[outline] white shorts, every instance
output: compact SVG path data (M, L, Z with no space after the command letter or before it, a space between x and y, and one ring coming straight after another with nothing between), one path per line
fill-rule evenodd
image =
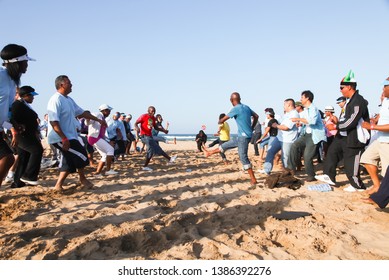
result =
M111 145L105 140L101 138L94 144L94 146L101 156L101 160L102 162L106 162L106 157L109 156L114 156L114 147Z

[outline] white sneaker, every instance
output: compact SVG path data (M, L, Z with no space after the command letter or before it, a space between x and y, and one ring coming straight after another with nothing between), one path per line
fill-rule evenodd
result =
M257 172L261 174L270 175L263 169L258 169Z
M105 172L105 175L116 175L120 172L115 171L111 169L111 170Z
M174 163L177 157L178 156L172 156L170 159L169 163Z
M149 167L143 167L142 170L145 171L153 171L153 169Z
M13 176L9 176L7 175L4 180L5 183L9 183L14 181L14 180Z
M39 185L39 182L37 181L28 180L23 178L20 178L20 182L21 181L27 184L28 185L36 186Z
M315 178L316 179L320 181L324 182L331 185L336 185L329 177L328 175L324 174L322 175L316 175Z
M344 191L349 192L354 192L358 191L361 192L365 190L363 189L359 189L352 187L354 186L349 185L349 186L343 189Z

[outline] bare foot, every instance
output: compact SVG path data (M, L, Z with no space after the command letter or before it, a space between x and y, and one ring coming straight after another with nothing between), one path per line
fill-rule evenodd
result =
M370 188L365 191L368 195L370 195L374 193L378 192L379 188L379 186L377 187L378 186L374 186Z
M89 180L85 179L81 181L80 179L80 182L83 186L84 189L92 189L94 185Z
M229 165L231 163L229 161L225 160L224 163L224 165Z
M364 203L374 205L376 207L380 207L370 198L363 198L360 200Z
M54 192L62 193L64 190L62 186L55 186L54 188Z
M209 157L210 155L210 153L208 151L204 150L203 152L205 157Z

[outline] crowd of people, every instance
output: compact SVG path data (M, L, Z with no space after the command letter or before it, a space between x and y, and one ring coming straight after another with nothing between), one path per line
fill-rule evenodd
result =
M272 108L265 108L266 121L260 123L258 114L245 104L241 103L241 95L237 92L233 92L230 97L232 108L227 114L220 114L218 123L217 140L206 147L207 137L202 129L196 137L197 147L207 157L219 153L225 165L229 163L225 154L229 149L238 148L238 155L244 170L249 174L251 187L255 187L257 180L248 153L250 143L254 146L256 161L264 166L257 171L262 176L272 176L274 164L279 163L283 169L294 175L304 172L308 182L321 181L336 187L336 176L341 162L350 185L343 190L350 192L361 191L368 195L362 201L384 207L389 203L388 153L389 143L389 78L384 81L379 114L370 119L367 100L359 93L353 71L350 70L340 83L341 96L335 101L341 109L339 116L335 116L335 108L331 105L326 106L323 113L314 103L314 94L308 90L302 92L298 101L291 98L284 100L284 111L282 116L277 116ZM146 148L145 161L142 167L143 171L152 171L148 164L154 155L162 155L170 164L176 161L176 156L170 156L159 146L159 141L168 142L159 132L168 133L168 122L165 128L162 124L163 119L160 114L156 115L156 108L152 106L131 125L132 115L118 112L111 115L113 108L107 104L102 104L96 113L83 109L69 96L72 91L72 84L69 76L61 75L55 79L56 92L49 98L47 112L41 122L32 105L33 101L38 95L34 88L28 85L21 86L21 76L27 72L28 62L35 60L28 56L26 47L10 43L1 50L3 65L0 69L0 132L4 135L0 139L0 187L3 182L11 182L11 188L19 188L30 185L34 186L39 184L39 174L43 156L42 137L46 139L52 153L51 166L58 165L59 173L54 190L62 191L65 180L70 173L78 173L80 183L86 188L90 188L94 185L88 180L84 170L86 166L90 165L96 168L93 176L115 175L119 173L112 168L113 162L124 158L129 153L137 151L137 142L141 141ZM360 176L362 167L367 171L371 179L373 186L367 189ZM234 118L238 128L238 137L230 137L229 118ZM314 163L315 156L319 162L323 161L322 170L318 170ZM99 161L96 165L93 155L96 150L100 156Z
M282 169L292 175L305 173L304 182L322 182L337 187L336 178L337 172L342 172L340 166L348 178L349 185L342 190L349 192L362 192L369 197L361 198L363 202L370 203L383 208L389 203L389 176L387 171L389 149L389 78L383 82L383 90L381 97L380 111L374 118L370 118L368 107L368 101L359 93L354 73L350 70L340 83L341 96L335 100L341 110L340 115L336 117L334 108L331 104L324 108L324 113L314 105L314 94L308 90L302 92L299 101L289 98L284 101L284 114L278 118L272 108L265 108L266 120L258 125L258 115L250 109L241 110L240 96L237 92L230 95L233 108L227 116L219 120L219 124L223 124L231 117L235 118L238 126L238 137L221 143L217 149L210 150L203 145L204 153L206 157L219 153L225 157L224 153L229 149L238 147L238 153L244 169L248 171L250 178L251 185L255 187L256 181L247 152L248 143L253 144L258 164L264 166L258 170L259 175L271 176L274 164L281 160ZM367 189L361 178L362 169L366 170L374 185ZM323 167L320 171L314 164L315 157L319 163L323 162Z
M135 126L131 127L132 115L118 112L111 115L112 107L106 104L100 106L97 113L93 113L80 107L73 98L69 96L72 91L72 84L70 78L65 75L58 76L55 80L56 91L49 99L46 114L41 122L32 105L34 99L38 94L32 86L21 86L21 77L27 70L29 61L36 61L28 56L26 47L15 44L9 44L2 49L1 54L3 65L0 69L0 131L2 135L0 139L0 187L3 182L10 183L10 188L20 188L26 186L35 186L39 184L39 174L41 169L50 166L58 166L60 172L54 190L62 192L64 183L70 173L78 173L80 183L86 188L90 188L94 185L88 180L84 170L86 166L93 166L97 169L92 175L98 178L107 175L118 175L117 171L113 170L112 163L117 160L124 159L125 155L138 151L137 142L141 142L147 147L145 163L143 167L143 171L153 171L148 165L153 155L162 155L171 163L175 162L176 156L169 157L159 146L159 141L169 142L157 133L161 131L168 134L168 122L166 130L162 123L163 119L161 115L154 116L156 111L155 107L150 106L147 113L140 116L135 122ZM48 161L43 161L43 150L42 139L50 146L52 158ZM100 155L99 161L96 165L93 155L96 150Z

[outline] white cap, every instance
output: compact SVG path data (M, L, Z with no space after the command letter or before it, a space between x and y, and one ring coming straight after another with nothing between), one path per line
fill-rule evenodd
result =
M325 111L331 112L335 112L334 107L332 106L326 106L325 109Z
M106 110L106 109L110 110L114 109L113 108L106 104L103 104L99 106L99 111Z

